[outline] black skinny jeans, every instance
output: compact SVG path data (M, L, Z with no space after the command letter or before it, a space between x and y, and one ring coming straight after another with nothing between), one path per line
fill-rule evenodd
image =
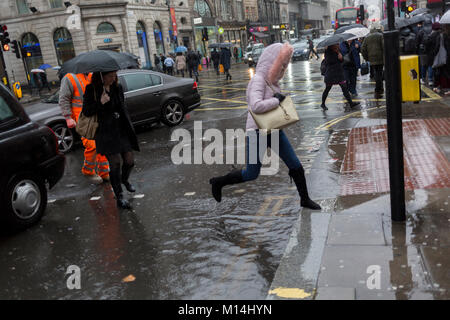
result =
M340 84L339 85L344 95L344 96L350 104L352 104L352 100L350 95L348 89L347 85L344 83ZM325 102L328 95L333 85L334 84L326 84L326 87L323 93L322 98L322 104L325 105Z
M119 154L110 154L105 156L108 160L110 168L110 181L115 194L117 196L123 192L121 184L127 182L129 178L131 171L134 166L134 157L133 152L127 152ZM123 161L122 169L122 173L121 170L121 157Z

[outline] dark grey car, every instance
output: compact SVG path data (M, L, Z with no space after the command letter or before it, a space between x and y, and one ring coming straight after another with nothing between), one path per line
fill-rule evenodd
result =
M175 126L181 123L184 118L185 114L200 106L200 96L197 88L197 84L192 78L179 78L152 71L144 70L131 70L118 71L119 80L124 90L126 106L129 112L133 125L138 125L156 122L160 121L169 126ZM62 152L67 152L71 150L74 144L79 138L74 130L68 129L64 118L61 113L58 103L59 97L59 92L56 93L43 101L25 108L26 112L33 121L46 125L52 129L58 138L59 143L59 147Z

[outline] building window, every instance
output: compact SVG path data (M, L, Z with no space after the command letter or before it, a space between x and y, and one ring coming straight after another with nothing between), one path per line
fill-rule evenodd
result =
M17 10L18 10L18 14L26 14L30 13L30 11L27 4L26 0L16 0Z
M242 0L237 0L236 5L237 16L237 20L242 21L243 19L243 4Z
M22 47L25 54L25 62L27 66L28 71L39 68L43 63L43 59L38 38L32 33L25 33L22 37ZM32 82L34 81L32 77Z
M164 41L162 33L162 29L160 23L157 21L156 21L153 26L154 32L154 36L156 48L157 53L160 54L160 53L164 54L165 52L164 45Z
M54 33L53 37L55 49L57 54L58 64L61 65L66 61L71 59L75 56L75 52L71 35L68 29L63 27L57 29Z
M212 12L208 4L205 0L195 0L194 7L194 11L195 11L202 17L212 17Z
M53 8L62 8L63 6L63 0L49 0L50 4L50 7Z
M108 22L103 22L99 24L97 28L97 33L115 33L116 31L115 27L110 23Z
M146 29L144 23L140 21L138 21L136 25L136 31L138 42L139 57L140 57L143 68L148 69L151 67L151 63L150 54L148 46Z

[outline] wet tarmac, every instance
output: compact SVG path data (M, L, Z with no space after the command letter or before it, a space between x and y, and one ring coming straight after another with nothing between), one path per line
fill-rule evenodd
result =
M266 299L269 291L281 287L300 288L306 298L325 297L337 293L344 297L400 299L407 298L448 298L448 237L441 237L450 220L448 202L443 200L448 188L408 191L408 209L410 213L406 226L400 227L391 223L385 209L389 204L387 191L376 189L354 195L343 192L343 169L350 152L347 146L355 129L385 125L385 101L373 98L374 83L367 76L361 77L358 85L360 108L350 110L344 102L340 88L333 88L327 101L328 111L324 113L319 107L323 84L319 71L320 61L302 62L291 63L282 84L283 91L292 95L298 109L301 121L285 130L306 171L312 199L318 199L323 212L315 213L299 208L298 195L283 164L276 176L260 176L256 182L225 187L222 203L216 203L210 193L209 177L229 172L233 165L173 165L171 157L172 148L178 143L170 140L173 129L184 128L193 133L194 121L202 121L203 129L216 128L222 131L226 129L245 128L246 115L245 88L255 69L240 65L232 66L233 81L225 81L224 76L217 77L213 71L202 71L198 88L202 96L202 106L190 114L178 128L159 126L138 129L142 152L136 154L136 166L131 178L138 191L130 195L134 211L117 210L110 184L90 185L81 175L82 149L67 154L66 175L50 193L46 215L38 225L19 234L0 238L0 299ZM366 290L363 283L348 288L348 284L363 281L366 270L356 268L356 261L365 259L375 264L393 258L393 263L381 264L382 270L391 270L382 276L382 293ZM444 107L434 107L441 98L426 89L424 102L404 109L405 118L414 118L426 109L431 119L448 117ZM66 268L76 264L81 270L81 289L68 290ZM429 134L430 138L448 159L448 140L443 135ZM420 227L430 221L436 228L424 230ZM349 230L349 219L360 228ZM439 217L429 215L430 210L439 213ZM423 266L422 261L431 261L433 265ZM361 241L368 233L367 242L361 245Z

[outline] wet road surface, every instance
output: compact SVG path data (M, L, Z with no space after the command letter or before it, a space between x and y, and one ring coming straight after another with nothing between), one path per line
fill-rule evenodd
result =
M82 152L80 148L67 155L66 175L50 193L46 215L38 225L19 234L0 238L0 298L97 299L265 299L301 210L295 185L290 183L287 169L282 163L276 176L260 176L257 181L224 188L222 203L216 203L210 193L209 178L227 173L233 165L173 165L170 152L178 141L171 141L171 133L178 128L184 128L193 133L194 121L202 121L203 129L216 128L222 131L226 129L245 128L246 115L245 88L254 71L243 65L235 65L231 71L234 81L225 81L225 76L218 77L211 71L201 72L199 90L202 96L202 106L190 114L184 122L177 128L159 126L138 129L142 152L135 154L136 166L131 178L138 191L134 194L127 194L132 200L134 211L118 211L110 184L92 185L81 176ZM345 145L328 141L348 141L349 129L365 121L370 125L383 124L385 101L374 99L374 84L367 76L361 77L357 87L361 106L351 110L345 105L340 87L333 88L327 101L328 111L323 113L320 107L323 84L319 69L320 61L291 63L281 84L283 91L292 95L298 109L301 121L285 130L305 169L310 186L310 196L321 204L325 213L335 209L341 191L339 187L340 170L346 151ZM66 270L71 264L81 268L81 290L68 290ZM303 217L306 226L303 232L313 238L311 226L319 222L318 232L327 227L326 223L320 227L320 214L316 216L306 210ZM440 99L429 90L424 103ZM323 248L311 246L312 241L304 243L319 256ZM123 281L131 275L132 282Z

